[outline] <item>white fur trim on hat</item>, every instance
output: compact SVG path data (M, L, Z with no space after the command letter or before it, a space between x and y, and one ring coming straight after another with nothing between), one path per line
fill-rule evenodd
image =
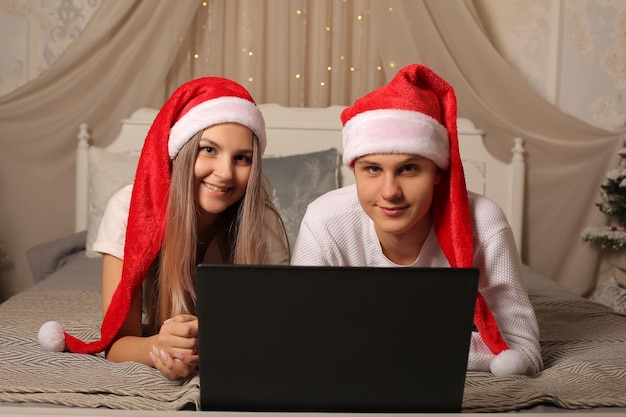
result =
M168 145L169 158L173 159L178 153L182 147L186 143L197 133L211 126L229 122L241 124L249 128L258 138L261 155L264 153L266 146L265 123L261 112L253 102L242 98L231 96L225 96L205 101L192 108L171 127Z
M440 169L447 169L449 165L449 141L447 129L432 117L415 111L395 109L380 109L362 112L356 115L346 122L342 131L343 141L343 164L350 167L356 158L366 155L376 153L402 153L417 154L432 160Z

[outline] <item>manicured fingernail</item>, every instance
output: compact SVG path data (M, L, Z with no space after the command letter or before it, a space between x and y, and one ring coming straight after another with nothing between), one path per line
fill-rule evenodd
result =
M153 345L152 348L152 354L153 352L156 357L157 354L157 349L155 345Z
M176 359L183 361L185 357L183 354L179 353L175 353L174 355L173 353L173 357Z
M162 350L160 350L160 354L162 361L166 361L170 358L168 354Z
M163 324L166 324L174 321L174 318L169 318L165 320Z
M154 364L158 363L157 362L157 358L156 356L153 352L149 352L149 355Z

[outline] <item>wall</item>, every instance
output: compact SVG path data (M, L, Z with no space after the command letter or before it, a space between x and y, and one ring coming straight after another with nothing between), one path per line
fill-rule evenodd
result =
M37 76L51 66L72 42L76 38L81 34L99 5L101 0L5 0L0 3L0 96L8 93Z

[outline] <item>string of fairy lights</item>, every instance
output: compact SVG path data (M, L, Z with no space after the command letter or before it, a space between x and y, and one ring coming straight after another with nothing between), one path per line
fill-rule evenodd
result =
M363 71L380 73L376 78L384 82L384 68L381 62L376 63L373 68L360 68L358 64L349 61L349 52L343 51L341 53L330 49L333 43L331 39L334 34L333 25L346 24L342 22L332 21L332 6L325 23L323 18L317 20L313 23L308 20L306 8L298 8L293 11L297 18L287 23L292 31L295 25L300 25L301 30L306 31L308 36L312 33L326 33L328 51L325 52L329 62L320 62L315 71L310 70L319 79L310 83L323 88L328 87L333 72L340 71L361 75ZM357 25L369 24L367 17L371 13L369 9L357 12L343 14L348 19L354 19L352 23L357 29L353 33L359 33L366 29L359 29ZM295 69L290 69L291 73L287 76L293 80L302 81L307 79L309 75L305 66ZM196 51L192 54L193 60L200 61L202 65L208 66L210 58L210 52L205 53ZM240 53L246 57L252 59L256 57L256 52L251 45L255 42L250 41L250 45L242 46ZM200 5L205 8L210 8L212 0L203 0ZM255 79L253 74L249 74L245 77L250 84L254 83ZM354 6L355 1L349 0L341 0L341 4ZM320 25L319 30L315 31L305 27L312 24ZM395 62L389 62L385 64L388 69L395 69ZM390 5L386 11L393 14L394 8ZM351 42L339 42L338 44L345 45L349 48ZM203 24L200 28L207 30L209 25ZM252 72L254 65L248 65ZM255 40L251 34L250 39ZM271 47L270 44L263 47Z

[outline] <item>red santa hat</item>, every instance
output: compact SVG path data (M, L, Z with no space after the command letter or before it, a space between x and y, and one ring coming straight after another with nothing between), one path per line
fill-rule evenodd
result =
M121 280L113 296L102 322L100 340L85 342L65 332L57 321L48 322L41 326L38 336L41 345L48 350L91 354L103 351L110 346L126 318L133 300L139 291L151 265L161 248L164 239L165 219L171 176L171 163L182 147L197 133L210 126L229 122L241 124L249 128L258 139L260 153L264 152L266 145L265 123L262 114L247 90L242 86L228 79L217 77L204 77L184 84L175 91L158 113L146 137L139 160L131 198L124 252L124 260Z
M454 89L444 80L424 65L414 64L401 69L389 83L356 100L352 106L345 109L341 115L343 126L343 163L352 168L355 160L364 155L376 153L400 153L419 154L432 160L443 172L442 179L435 189L431 210L434 226L439 243L451 267L474 267L474 250L471 218L463 168L459 151L457 133L457 104ZM523 372L526 366L518 352L511 351L502 337L497 324L483 296L478 292L474 317L474 323L483 341L496 356L491 365L491 370L496 374L515 374Z

